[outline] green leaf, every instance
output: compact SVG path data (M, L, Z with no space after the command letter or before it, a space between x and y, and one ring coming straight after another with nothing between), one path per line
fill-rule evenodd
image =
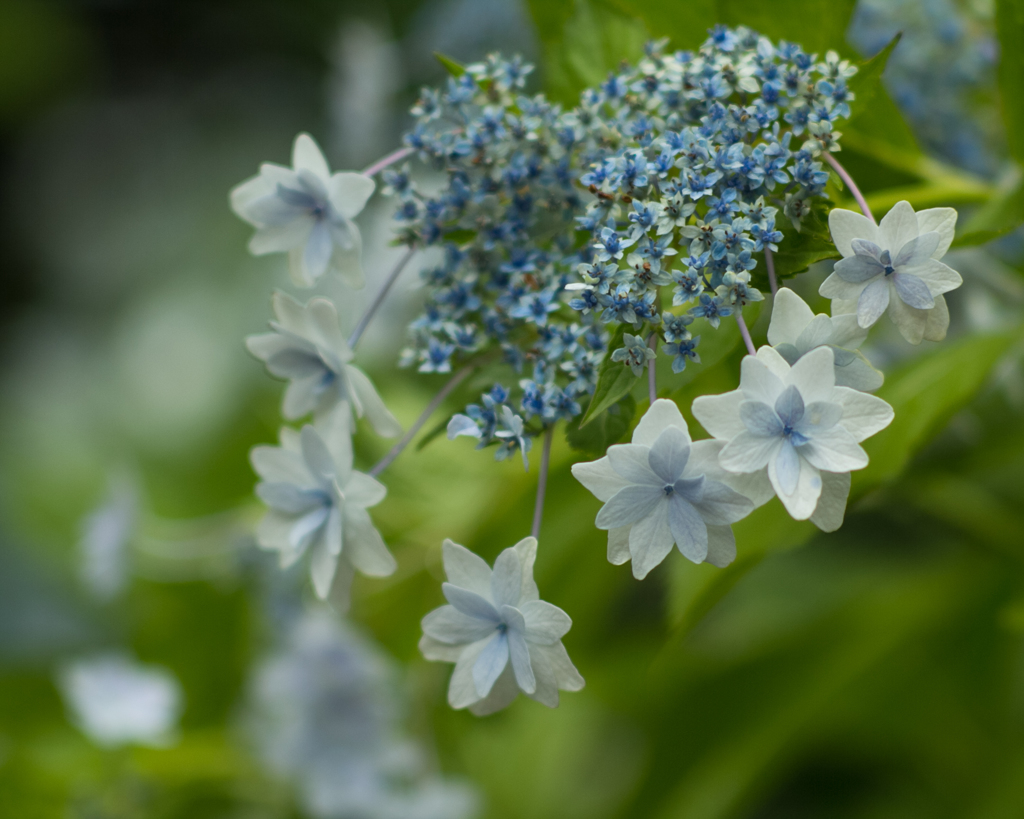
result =
M817 234L797 233L795 231L788 234L773 257L776 276L779 281L791 278L809 269L812 264L828 259L840 258L840 254L829 238ZM755 282L761 290L766 289L768 284L765 264L763 257L759 260Z
M620 362L612 361L611 356L613 352L624 345L623 336L632 328L627 325L620 325L610 342L608 352L599 369L597 385L589 407L579 426L583 427L587 425L603 412L624 397L631 390L638 379L629 367Z
M1009 191L996 195L974 212L952 244L953 247L963 247L983 244L1011 232L1024 223L1024 180L1021 180Z
M1000 58L998 72L998 81L1008 145L1011 153L1018 162L1024 163L1024 79L1024 11L1024 0L996 0L996 24L1000 47Z
M452 77L461 77L466 71L465 67L453 59L439 52L435 51L433 55Z
M599 457L604 455L609 446L619 442L630 428L636 412L636 400L628 393L601 413L592 422L581 428L581 416L571 421L566 428L566 438L571 448L587 455Z
M870 458L869 467L853 473L852 498L881 483L895 478L905 467L915 452L946 424L953 414L969 402L985 384L992 369L1013 343L1021 338L1019 332L971 337L947 345L935 352L914 361L889 376L877 395L887 401L895 411L894 421L885 429L865 442L864 447Z
M902 37L902 33L898 33L881 51L859 65L857 73L849 79L848 85L850 90L854 93L855 98L851 103L851 113L850 122L854 127L859 113L870 109L870 104L881 86L881 78L891 53Z

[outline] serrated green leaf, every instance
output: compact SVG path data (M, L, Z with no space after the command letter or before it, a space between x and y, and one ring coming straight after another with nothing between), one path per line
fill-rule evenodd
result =
M623 346L623 335L632 328L621 324L609 344L608 352L599 369L597 385L589 407L580 424L581 428L589 424L604 411L628 394L638 380L629 367L620 362L612 361L611 356L614 351Z
M461 77L466 71L465 67L452 58L448 57L440 52L434 51L433 55L452 77Z
M566 440L574 450L595 457L603 456L610 446L621 441L631 426L637 407L635 399L629 393L603 411L594 421L581 428L582 415L569 423L566 428Z
M890 56L902 37L902 33L897 33L895 37L880 51L872 57L859 64L857 73L848 80L848 88L854 93L854 100L850 103L851 107L850 123L855 127L858 114L870 108L870 103L881 85L881 78Z

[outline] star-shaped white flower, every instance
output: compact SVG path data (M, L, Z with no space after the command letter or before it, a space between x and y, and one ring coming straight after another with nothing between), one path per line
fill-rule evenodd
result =
M957 212L951 208L932 208L915 213L909 202L901 201L895 205L877 225L862 215L845 209L834 208L829 215L830 230L837 248L844 258L835 264L833 273L820 285L820 295L833 299L833 314L856 313L859 325L865 328L872 326L886 310L906 340L917 345L924 339L938 341L945 337L949 321L948 310L942 294L959 287L962 282L960 275L939 260L947 252L954 235Z
M769 342L791 366L810 350L825 346L831 347L834 355L836 384L864 391L873 391L882 385L884 378L856 348L867 338L868 330L859 326L856 314L846 314L830 317L824 314L815 314L799 295L787 288L781 288L776 294L772 308L771 322L767 334Z
M256 446L251 453L252 465L263 481L256 486L256 493L270 508L257 529L257 540L263 548L278 550L283 568L291 565L309 551L312 581L318 596L324 600L334 587L339 605L345 605L354 570L377 577L390 575L397 566L366 510L384 500L386 488L372 477L352 469L353 453L347 427L349 420L336 412L325 424L304 426L301 433L286 427L281 429L281 446Z
M486 715L504 708L521 692L551 708L559 704L559 690L579 691L585 683L568 656L561 640L571 627L571 619L559 608L541 600L532 574L538 541L530 536L500 553L492 569L477 555L448 539L443 542L443 560L448 581L441 586L449 604L430 612L422 621L424 635L418 644L425 658L456 663L449 686L448 700L453 709L467 708L476 715Z
M309 134L300 134L293 145L292 169L268 162L261 165L260 174L234 188L231 193L231 204L237 215L258 228L248 247L256 255L288 251L292 279L298 286L311 287L328 268L332 268L353 288L362 288L365 279L361 264L361 235L353 219L361 212L375 188L374 180L360 173L342 172L332 174L320 149Z
M658 398L637 425L630 444L610 446L606 456L593 462L574 464L572 474L604 504L595 521L597 527L608 531L608 560L617 566L631 559L634 577L641 579L664 560L675 544L683 555L697 564L706 561L718 566L726 566L736 558L736 544L730 525L748 515L755 507L747 493L764 494L763 477L748 478L727 473L717 462L723 444L717 441L691 441L685 420L674 402Z
M314 298L304 306L281 291L273 296L273 307L277 320L270 323L275 332L249 336L246 340L247 347L256 357L265 362L271 374L291 381L285 392L282 411L285 419L296 420L314 411L319 418L329 413L342 401L348 402L357 417L365 416L378 434L384 437L393 437L401 433L401 427L382 401L370 380L362 370L350 363L355 356L340 331L336 309L333 303L324 298Z
M819 347L802 356L792 367L772 347L762 347L755 356L747 356L742 360L740 388L722 395L697 397L692 406L695 417L713 437L727 442L718 460L728 472L767 474L771 486L794 519L809 519L826 532L841 526L850 485L850 471L866 466L869 459L859 443L888 425L893 417L892 408L882 399L848 387L836 387L833 353L829 347ZM758 505L771 497L753 498Z

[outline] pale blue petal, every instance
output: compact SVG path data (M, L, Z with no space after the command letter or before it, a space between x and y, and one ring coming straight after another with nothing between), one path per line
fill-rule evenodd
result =
M699 512L689 502L678 496L673 496L668 502L668 522L672 536L680 552L687 558L696 563L702 563L707 556L708 536L706 525Z
M479 697L486 697L508 663L509 657L508 639L504 632L499 631L487 642L473 666L472 673L475 688Z
M280 482L262 482L256 485L256 494L268 507L290 514L301 514L311 509L325 505L329 502L327 495L319 489L303 489L293 484Z
M311 425L307 424L301 431L300 439L303 456L307 465L315 476L324 482L332 482L337 470L333 459L326 445L317 430Z
M627 480L635 484L648 485L659 485L663 483L651 469L649 463L649 456L650 452L649 447L633 444L612 445L607 452L608 461L613 470Z
M519 603L522 585L522 569L519 557L513 546L502 551L496 560L491 578L491 593L495 607L499 609L502 605L515 606Z
M878 261L861 255L857 255L837 261L833 270L842 280L852 284L859 284L883 274L884 269Z
M570 630L572 622L568 615L561 609L551 604L541 600L532 600L522 604L520 608L525 621L526 633L530 642L547 645L557 642Z
M862 327L871 327L885 311L888 306L890 297L889 284L885 279L879 279L867 285L860 295L857 306L858 323Z
M320 277L326 269L333 253L333 244L330 229L326 220L320 219L315 224L307 241L302 260L304 271L308 279L314 281Z
M744 431L738 435L725 446L719 456L721 466L730 472L743 473L753 472L764 468L782 443L782 439L778 437L768 437L760 436L748 431Z
M755 508L753 502L748 498L719 481L707 480L705 483L703 499L694 505L708 525L725 525L733 523L744 518Z
M477 593L446 582L442 584L442 591L446 599L457 609L468 616L483 620L491 621L496 624L501 620L495 607L487 600Z
M446 605L432 611L423 618L421 624L425 635L446 644L455 645L470 643L483 639L495 631L496 623L471 617L459 611L452 606Z
M467 416L460 414L456 414L451 419L447 427L447 436L449 440L464 435L476 438L481 438L481 433L479 427L475 421Z
M330 507L324 506L311 511L296 521L289 534L289 543L296 552L305 550L328 518L330 511Z
M892 265L896 269L907 266L914 266L922 264L931 258L938 246L941 238L937 232L928 232L922 234L906 243L900 250L893 260Z
M935 307L935 301L927 285L920 277L907 273L898 273L893 276L893 284L901 300L906 304L917 309L926 310Z
M797 386L790 385L778 398L775 403L775 411L782 424L794 429L804 417L805 409L803 398Z
M791 495L795 492L800 474L800 460L795 448L787 439L780 448L775 461L777 475L784 494Z
M856 238L851 240L851 249L854 254L873 259L878 262L881 260L882 248L874 242L863 238Z
M523 692L529 695L534 693L536 689L536 682L534 673L532 668L529 650L524 634L520 631L509 628L507 635L508 649L517 684Z
M739 409L740 416L750 433L756 436L764 438L774 438L780 436L783 431L783 426L776 412L769 406L759 401L745 401L740 404Z
M602 508L596 517L595 524L597 528L607 530L630 525L648 516L665 495L663 488L659 486L643 486L635 485L625 487L615 494Z
M648 461L651 470L668 485L674 483L682 473L688 460L690 449L690 440L688 435L680 428L673 426L662 431L651 447L649 454Z
M319 356L314 352L292 348L279 351L266 359L267 370L273 375L280 378L294 379L323 374L327 369Z

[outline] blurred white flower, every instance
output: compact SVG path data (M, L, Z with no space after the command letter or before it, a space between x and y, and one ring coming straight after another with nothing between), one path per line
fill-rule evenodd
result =
M82 536L79 543L80 565L80 575L83 583L94 596L102 600L109 600L121 591L127 579L128 569L128 544L135 531L139 513L139 493L135 482L127 476L120 476L112 480L107 497L102 505L85 517L82 523Z
M834 355L836 385L872 392L883 384L884 378L856 348L867 338L868 330L859 326L856 314L844 314L831 317L821 314L816 315L801 297L788 288L780 288L774 298L770 324L767 334L769 344L791 365L811 350L824 346L831 347Z
M299 134L294 142L291 169L271 163L261 165L260 174L234 188L231 193L231 204L236 213L258 229L248 247L256 255L288 251L292 279L298 286L311 287L330 266L351 286L359 289L365 282L361 261L361 235L353 219L361 212L376 186L372 179L357 172L339 172L332 175L322 153L314 140L307 134Z
M608 558L615 565L632 559L633 575L640 580L664 560L675 544L683 555L695 563L708 562L721 567L735 560L736 546L730 524L744 518L756 507L748 496L751 480L728 473L717 463L723 444L716 441L691 442L687 425L675 402L658 398L637 425L630 444L610 446L605 457L592 462L574 464L572 474L604 504L597 516L596 527L609 531Z
M945 337L949 322L948 310L942 294L959 287L962 282L961 276L939 260L947 251L954 236L957 213L953 208L932 208L915 213L909 202L900 201L890 210L878 225L859 213L839 208L829 213L829 227L837 248L844 258L836 263L833 272L820 286L820 295L833 299L833 315L856 313L859 326L869 328L886 310L905 340L917 345L924 339L939 341Z
M182 689L175 677L163 668L140 664L120 654L106 654L71 662L59 672L58 684L74 722L91 741L106 748L130 744L158 747L172 744L183 704Z
M342 404L340 410L319 426L307 425L299 432L284 426L280 433L281 446L256 446L251 453L252 465L263 481L256 486L256 493L270 508L257 529L257 540L263 548L278 550L283 568L291 565L309 551L312 581L318 597L325 599L334 587L338 605L345 606L354 570L370 576L390 575L397 566L366 510L384 499L387 489L372 477L352 469L353 457L348 417Z
M285 419L296 420L314 411L318 417L332 411L341 400L349 402L357 418L365 416L378 434L384 437L393 437L401 434L401 426L384 404L370 380L363 371L350 363L355 356L340 331L336 307L326 298L314 298L304 306L286 294L276 291L272 303L277 320L269 323L275 332L249 336L245 342L253 355L265 362L270 374L291 381L285 392L282 411Z
M273 771L296 782L301 800L310 814L318 818L355 817L362 819L466 819L475 814L478 801L475 791L464 783L443 779L426 771L424 750L402 738L397 722L395 670L375 646L323 611L306 613L291 630L285 647L257 667L251 687L249 725L261 756Z
M448 604L429 613L422 620L424 634L418 645L426 659L456 663L449 686L448 702L455 709L466 708L476 715L486 715L507 707L521 692L551 708L559 704L559 690L578 691L585 685L560 640L571 627L571 619L559 608L541 600L532 574L538 541L530 536L500 553L492 569L477 555L448 539L443 543L443 558L448 582L441 585Z
M776 350L767 346L742 361L740 388L722 395L698 397L693 403L694 417L716 438L728 442L718 457L721 464L728 472L766 474L772 487L792 517L799 520L809 519L825 531L833 531L841 526L850 485L850 471L867 466L868 456L858 444L890 424L894 410L882 399L848 387L836 387L833 354L829 347L818 347L800 358L792 368ZM759 505L770 499L771 492L752 499Z

